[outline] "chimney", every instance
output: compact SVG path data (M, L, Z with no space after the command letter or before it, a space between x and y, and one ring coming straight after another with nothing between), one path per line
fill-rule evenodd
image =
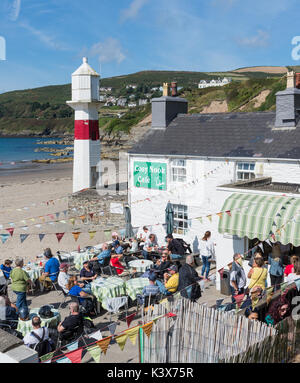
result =
M296 127L300 117L300 73L295 74L293 71L287 73L287 90L276 92L276 115L275 128L294 128Z
M159 98L153 98L151 102L152 104L152 129L160 129L165 130L172 120L176 118L178 114L187 114L188 110L188 104L187 100L179 97L177 97L177 84L174 82L172 82L172 98L166 92L168 89L168 84L166 83L163 84L163 90L164 88L163 96Z
M163 83L163 96L167 97L168 95L169 97L169 84L167 83Z

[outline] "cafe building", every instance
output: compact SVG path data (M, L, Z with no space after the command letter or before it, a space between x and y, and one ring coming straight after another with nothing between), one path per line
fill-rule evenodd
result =
M171 202L174 214L174 236L183 238L190 243L193 250L198 251L199 242L207 230L212 231L212 238L216 245L216 269L220 270L230 263L235 252L249 255L257 240L264 241L260 246L265 246L265 250L273 241L280 241L285 252L291 249L295 252L300 252L300 139L300 83L293 72L288 72L287 77L287 89L276 94L276 110L265 112L205 114L188 114L188 101L176 96L176 87L173 86L172 96L166 95L152 100L152 127L128 154L128 201L131 208L132 227L147 225L151 228L166 223L166 205ZM218 272L216 288L220 289L220 277Z

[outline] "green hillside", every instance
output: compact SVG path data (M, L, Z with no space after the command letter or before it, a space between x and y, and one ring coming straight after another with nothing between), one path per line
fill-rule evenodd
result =
M273 109L275 104L275 92L285 87L285 80L282 75L259 72L249 72L245 73L226 72L214 73L167 71L144 71L128 75L101 79L101 87L113 87L111 95L117 97L128 97L132 95L137 100L147 93L151 92L151 88L160 86L165 82L177 81L179 87L183 87L180 93L189 100L190 112L200 112L213 101L227 101L229 111L238 109L259 94L262 90L269 89L271 93L258 110L266 110ZM55 135L70 134L73 130L73 110L66 105L66 100L71 100L71 87L69 83L65 85L52 86L9 92L0 95L0 135ZM120 131L129 132L131 128L152 111L149 104L145 106L134 108L130 110L116 106L103 108L100 112L100 126L109 133L114 133ZM217 88L198 89L197 85L200 79L211 79L225 76L232 77L233 81L225 87ZM126 89L126 85L137 85L137 89ZM256 110L251 104L246 107L245 111ZM152 97L160 96L159 92L152 92Z

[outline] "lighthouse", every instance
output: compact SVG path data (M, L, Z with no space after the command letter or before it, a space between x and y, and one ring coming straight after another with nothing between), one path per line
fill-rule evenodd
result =
M100 139L99 134L98 111L100 107L99 96L99 83L100 75L89 65L86 57L84 57L82 65L72 74L72 101L67 101L68 105L75 110L74 145L73 178L73 193L86 188L90 188L95 187L98 179L97 166L100 160Z

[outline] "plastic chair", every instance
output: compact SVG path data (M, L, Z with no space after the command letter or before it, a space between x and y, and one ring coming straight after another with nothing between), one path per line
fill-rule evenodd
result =
M80 311L84 314L86 314L87 313L84 307L80 301L82 298L83 300L87 299L91 300L93 304L93 309L96 314L99 314L96 302L96 298L94 296L92 297L80 297L68 294L69 297L71 297L72 301L75 302L79 305Z

